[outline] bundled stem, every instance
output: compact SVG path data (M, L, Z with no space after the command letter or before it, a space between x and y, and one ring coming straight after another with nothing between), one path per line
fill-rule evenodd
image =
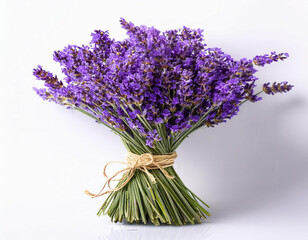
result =
M107 214L113 222L122 222L125 218L128 223L137 222L141 222L146 223L150 220L153 224L158 225L162 223L178 225L183 225L187 223L201 223L201 219L206 219L210 214L202 205L210 207L203 202L193 193L186 187L178 176L173 167L168 167L166 169L170 175L176 176L174 179L169 179L158 169L150 170L158 183L154 184L150 181L145 173L141 171L137 171L129 183L119 190L111 193L106 199L98 213L98 215Z
M185 186L172 166L164 169L171 175L175 177L172 179L168 178L158 169L149 170L157 182L153 183L144 172L137 170L134 175L126 185L119 190L111 192L100 209L97 214L99 215L107 214L113 222L121 222L125 220L130 223L137 222L142 222L146 224L149 221L156 225L163 223L178 225L201 223L202 219L206 219L211 214L205 209L210 207ZM93 118L99 123L104 124L121 137L123 143L128 151L137 154L151 153L155 155L166 154L174 152L185 139L190 134L201 127L206 126L204 122L207 116L217 110L220 106L213 106L190 128L183 132L169 136L166 133L165 124L160 124L152 125L144 118L140 115L137 116L144 127L150 131L156 129L160 137L160 141L158 141L155 148L149 149L145 143L145 139L138 131L131 129L130 133L113 128L103 122L93 115L81 108L74 107L79 111ZM122 185L126 180L125 178L118 182L117 187Z

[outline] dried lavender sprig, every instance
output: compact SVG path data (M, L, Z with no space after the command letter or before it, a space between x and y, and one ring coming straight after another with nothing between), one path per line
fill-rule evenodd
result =
M281 53L277 54L276 52L271 52L271 53L269 56L268 54L264 55L259 55L253 58L253 63L258 66L264 66L265 64L269 64L273 62L277 62L278 60L282 60L282 61L289 57L289 54L287 53Z
M277 93L285 93L291 90L294 86L290 84L287 83L289 82L283 81L285 82L277 83L275 82L271 84L272 83L267 83L263 84L263 90L266 94L270 94L273 95Z

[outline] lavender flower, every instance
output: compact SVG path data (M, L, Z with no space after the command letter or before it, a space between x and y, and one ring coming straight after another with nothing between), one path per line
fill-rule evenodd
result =
M120 137L129 152L139 155L141 162L143 157L149 157L149 153L156 155L176 155L174 152L190 133L202 127L213 127L230 119L238 114L241 105L247 101L256 102L261 100L260 93L272 94L290 91L294 87L286 82L276 83L264 83L262 91L256 92L257 84L256 67L286 59L289 55L285 53L272 53L250 59L244 58L236 60L218 48L210 48L204 43L202 30L185 27L178 29L161 32L153 27L137 26L121 17L120 22L128 37L121 41L110 39L108 31L94 30L89 45L69 45L60 51L54 51L53 59L60 64L64 76L63 81L39 65L33 72L34 76L44 83L45 88L34 88L37 94L45 100L54 102L83 113L94 119L98 123L104 125ZM123 184L119 183L120 188L113 189L97 195L86 192L95 198L111 191L112 193L104 203L98 214L105 212L116 222L125 219L130 222L142 220L145 224L149 219L156 225L162 223L182 225L187 222L198 223L210 215L200 204L194 194L184 186L172 166L156 169L149 166L157 164L152 157L150 164L139 168L135 165L129 170L125 169L117 173L112 177L125 170ZM136 206L126 211L116 211L124 206ZM172 197L172 193L184 197L186 201ZM153 180L157 179L157 187L151 188ZM172 182L166 173L173 175ZM148 188L152 189L149 199ZM109 177L107 184L111 181ZM130 180L134 174L134 179Z
M119 42L109 37L108 31L95 30L91 35L92 39L88 46L81 46L69 45L61 51L55 51L54 60L60 63L64 77L63 82L40 66L33 70L38 80L44 81L45 89L34 89L45 100L53 101L84 113L94 118L100 123L104 124L121 136L126 141L134 139L134 144L144 141L151 151L172 151L181 137L202 126L214 126L231 118L237 114L242 103L248 100L254 102L262 99L255 91L257 78L255 66L261 66L286 59L289 55L285 53L278 53L273 52L269 55L257 56L250 60L245 58L239 60L235 60L219 48L208 48L203 39L202 30L185 27L180 29L161 32L153 27L137 26L121 17L120 22L129 37ZM280 84L263 84L263 91L268 94L290 91L293 86L284 82ZM168 138L175 142L165 149L159 142L164 141ZM143 146L141 150L146 152L150 150Z
M147 145L153 148L155 144L156 141L160 141L161 139L156 129L152 130L154 131L149 131L147 135L146 141L146 145Z
M294 86L287 83L289 82L284 82L278 83L274 82L274 83L265 83L263 86L263 91L267 94L275 95L273 94L277 93L284 93L290 91L293 87ZM269 85L271 84L271 86Z
M262 56L258 56L254 57L253 61L254 63L255 64L259 66L264 66L265 64L269 64L275 61L276 63L279 60L283 60L290 56L289 55L288 53L282 53L276 54L276 52L271 52L271 54L269 55L267 54Z

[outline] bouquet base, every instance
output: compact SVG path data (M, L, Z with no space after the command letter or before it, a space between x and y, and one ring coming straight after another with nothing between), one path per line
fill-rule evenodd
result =
M97 215L107 214L113 222L123 222L124 220L129 223L140 222L146 223L151 222L156 225L164 224L183 225L187 223L193 224L200 223L202 219L206 219L211 214L203 207L210 207L187 188L178 176L173 167L172 166L165 168L168 173L175 177L172 179L167 178L159 169L150 170L151 174L155 177L156 183L152 183L144 172L137 170L132 178L124 187L117 191L111 192L103 204ZM120 185L121 181L117 184Z

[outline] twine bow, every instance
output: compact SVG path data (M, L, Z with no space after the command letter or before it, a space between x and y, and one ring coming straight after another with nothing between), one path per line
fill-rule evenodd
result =
M100 191L96 195L87 190L83 191L88 195L92 196L92 198L99 197L106 194L116 191L124 187L130 180L134 175L134 174L137 169L142 171L146 173L150 180L154 183L156 183L154 176L147 170L156 169L160 169L167 178L171 179L175 178L170 175L164 168L174 165L174 161L177 156L176 152L166 155L152 155L151 153L147 153L139 155L129 152L127 152L126 158L127 162L119 161L111 161L107 163L104 167L103 171L103 175L107 178L107 180ZM112 163L121 163L129 166L117 172L112 176L108 177L106 173L107 166ZM110 181L121 181L125 179L125 181L117 187L112 189L110 186ZM122 178L118 179L113 179L117 176L124 171ZM110 189L104 192L103 192L106 186Z

